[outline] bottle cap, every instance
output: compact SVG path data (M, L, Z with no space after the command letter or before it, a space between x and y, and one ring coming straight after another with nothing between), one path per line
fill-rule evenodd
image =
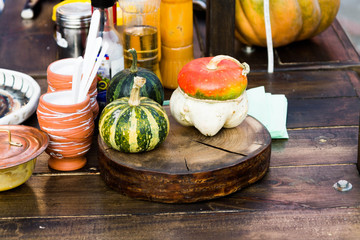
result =
M116 1L117 0L91 0L91 5L96 8L108 8L114 6L114 5Z
M63 27L77 29L87 27L90 25L91 19L91 7L89 3L75 2L71 3L70 3L59 6L56 10L56 20L57 24Z

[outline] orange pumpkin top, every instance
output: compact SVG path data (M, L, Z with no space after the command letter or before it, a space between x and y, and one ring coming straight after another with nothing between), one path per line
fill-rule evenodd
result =
M340 0L271 0L269 3L269 8L273 47L283 46L293 42L311 38L322 32L329 27L335 18L340 6ZM235 0L235 35L238 40L249 46L253 45L267 47L264 15L264 0Z
M225 100L236 99L243 93L247 86L247 79L246 75L249 71L249 67L247 63L242 63L231 57L223 55L221 55L214 57L207 57L195 59L186 64L179 73L178 78L178 85L186 94L192 97L200 99Z

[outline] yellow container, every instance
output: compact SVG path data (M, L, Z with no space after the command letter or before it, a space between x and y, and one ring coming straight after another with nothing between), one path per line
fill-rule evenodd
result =
M33 127L18 125L0 125L0 192L15 188L26 182L31 176L35 167L37 158L47 147L49 143L48 135L44 132Z
M177 80L178 74L183 66L194 58L193 55L193 4L192 0L161 0L160 11L161 27L160 25L161 40L162 48L161 46L162 57L160 63L160 69L162 82L164 87L170 89L175 89L178 85Z
M192 0L161 0L160 9L160 14L161 24L160 28L161 36L161 41L162 45L169 47L173 47L178 48L187 46L193 43L193 4Z
M193 54L193 46L192 44L185 47L175 48L169 48L165 46L162 46L162 59L160 63L160 67L162 82L164 87L170 89L176 89L178 86L177 78L179 73L183 66L189 62L194 59Z

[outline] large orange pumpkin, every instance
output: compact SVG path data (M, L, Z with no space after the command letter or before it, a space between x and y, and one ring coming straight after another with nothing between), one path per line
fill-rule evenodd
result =
M340 0L269 0L271 28L274 47L284 46L292 42L311 38L320 33L330 26L337 14L340 4ZM235 24L236 28L235 35L242 43L249 45L266 46L266 38L264 16L263 0L236 0L235 14L236 18Z

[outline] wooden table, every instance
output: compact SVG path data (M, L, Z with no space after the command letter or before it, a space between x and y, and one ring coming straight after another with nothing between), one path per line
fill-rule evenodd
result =
M165 204L136 200L122 195L108 187L101 178L98 168L96 141L87 156L89 161L83 169L72 172L59 172L49 169L47 165L48 156L44 153L39 157L33 176L23 185L15 189L0 193L0 237L6 239L218 239L360 239L360 177L356 167L358 142L360 99L360 82L358 74L340 63L334 63L325 71L314 68L307 71L290 69L268 74L259 67L259 71L254 71L249 74L249 87L264 86L267 92L285 94L289 102L287 124L289 140L272 140L272 152L269 171L262 180L246 188L228 196L208 201L188 204ZM21 21L20 12L25 0L6 1L5 9L0 16L0 67L23 72L32 76L41 84L42 92L46 92L46 66L56 59L56 44L52 38L54 23L50 20L51 8L55 3L49 0L42 1L40 15L32 21ZM347 192L337 192L332 185L342 178L352 183L353 189ZM34 115L23 124L38 127L36 116ZM339 58L354 51L345 47ZM341 42L344 40L331 34L331 28L327 33ZM303 45L301 49L307 48L305 42L294 45ZM293 46L292 52L300 51L297 46ZM321 35L315 39L323 40ZM317 54L313 52L309 57Z

